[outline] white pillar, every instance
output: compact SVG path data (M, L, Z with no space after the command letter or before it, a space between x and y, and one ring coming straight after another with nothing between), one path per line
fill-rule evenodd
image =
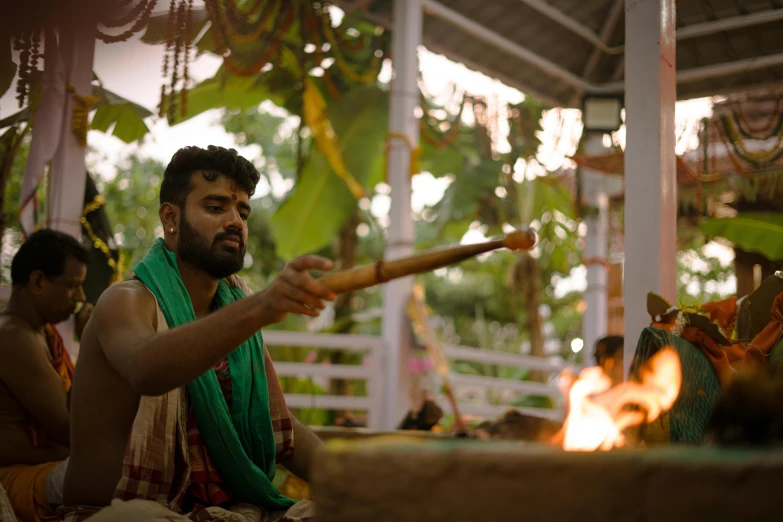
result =
M652 290L674 303L676 295L676 184L675 127L676 78L675 46L675 0L626 1L625 66L627 144L625 154L625 234L624 301L625 368L627 373L641 330L650 324L646 310L646 294Z
M50 171L47 205L47 226L81 239L81 225L80 220L83 210L86 179L85 154L86 150L81 146L72 130L72 116L75 103L72 95L67 93L60 145L55 155ZM60 30L60 45L67 81L74 86L76 93L82 96L88 96L92 94L93 63L96 27L94 21L87 18L80 27ZM71 318L57 326L69 353L74 357L78 356L79 345L74 339L74 320Z
M422 38L422 13L421 0L394 0L392 44L393 76L391 86L390 115L390 133L403 135L407 138L390 136L388 156L388 181L391 187L390 223L385 254L385 259L396 259L413 254L414 229L411 208L411 147L417 147L419 142L419 120L414 113L419 105L418 73L419 67L417 48ZM384 287L382 336L383 340L383 353L379 361L383 370L383 380L380 418L370 420L373 428L387 429L395 427L401 419L408 405L404 374L407 367L406 357L409 340L407 335L405 310L412 288L412 277L391 281Z
M584 340L583 363L588 366L596 365L593 351L596 341L607 334L607 269L604 261L607 261L608 223L608 197L606 191L606 180L605 175L583 168L582 185L586 204L598 213L585 219L587 229L585 239L584 256L587 272L586 279L585 302L586 306L583 318L582 334ZM598 155L605 152L602 133L595 132L587 134L584 148L586 155Z

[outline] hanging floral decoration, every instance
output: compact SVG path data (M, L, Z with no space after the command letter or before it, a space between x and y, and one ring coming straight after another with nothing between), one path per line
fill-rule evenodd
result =
M293 49L296 54L303 55L305 63L301 64L303 71L323 66L323 83L331 97L338 98L347 87L346 83L360 84L374 81L380 71L384 54L380 42L368 42L366 38L352 37L335 28L330 13L330 5L326 2L279 0L252 0L241 4L234 0L204 0L217 53L223 57L226 68L234 74L240 76L252 76L259 73L266 66L280 60L281 46L290 44L285 39L297 22L302 40L301 45L312 45L314 50L310 53L302 49ZM336 68L325 64L327 59L332 59ZM335 68L340 72L337 76L334 72ZM312 58L308 59L306 54L312 54Z
M723 144L728 155L728 159L738 172L745 173L783 167L780 161L783 156L783 102L779 96L775 101L775 106L770 115L762 125L754 127L749 120L742 106L738 104L705 122L705 130L703 134L707 142L715 141ZM704 167L705 172L710 168L705 154Z
M113 283L121 281L124 270L124 254L120 249L118 252L118 259L115 260L110 248L94 231L88 219L89 214L98 210L106 204L105 198L99 193L93 200L84 207L80 221L83 228L86 234L93 243L93 245L103 253L107 259L107 263L112 270L114 274L111 281Z
M783 129L783 99L779 96L775 101L775 105L766 122L760 127L755 127L750 122L742 105L739 105L729 113L737 129L742 136L747 139L766 140L779 135Z
M783 119L771 135L767 139L746 138L740 130L742 127L736 123L735 119L727 115L723 115L719 121L721 138L734 157L739 159L756 169L760 169L771 166L779 160L783 155L783 132L780 132L783 127ZM749 147L748 141L766 141L772 139L772 147L766 150L753 150L753 147Z
M77 93L75 87L71 84L67 82L66 89L71 96L74 104L71 123L72 131L81 147L86 147L87 143L87 135L90 126L89 121L89 112L96 106L99 101L97 97L90 95L86 96L82 96Z
M170 0L169 11L166 28L166 44L162 67L162 76L171 80L161 86L161 95L158 111L160 117L168 116L169 122L175 122L178 116L184 117L187 111L187 92L190 86L190 80L189 67L195 36L193 28L193 0Z
M16 87L18 104L20 108L24 106L25 102L29 100L30 90L33 72L37 70L37 65L40 58L41 34L40 29L36 29L31 31L22 31L19 35L15 37L13 43L15 51L19 52L19 62L18 73L19 77Z
M147 25L151 14L158 0L139 0L138 2L115 18L103 19L99 21L99 26L97 32L97 38L106 43L115 43L125 41L144 29ZM130 2L126 0L122 0L116 3L116 8L125 8ZM120 29L128 28L117 34L111 34L103 29Z
M783 194L783 97L779 94L773 98L766 95L755 100L754 104L762 103L762 107L753 107L755 113L764 117L751 117L741 102L733 102L715 105L713 117L700 120L700 146L701 156L695 177L684 182L678 178L678 198L681 210L695 209L698 216L709 213L711 203L721 204L721 198L728 192L748 202L765 201L772 203L779 201Z

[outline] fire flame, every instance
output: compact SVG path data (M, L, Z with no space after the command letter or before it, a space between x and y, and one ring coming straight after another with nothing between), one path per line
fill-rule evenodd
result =
M564 449L570 451L580 451L607 450L625 445L624 431L628 427L654 421L662 412L671 408L679 393L682 378L679 358L673 349L666 347L657 352L642 369L641 383L628 381L611 388L611 379L598 367L590 367L581 371L578 379L570 383L565 375L562 385L568 389L569 412L562 430L552 441L561 443ZM626 405L639 405L641 410L632 411L624 410Z

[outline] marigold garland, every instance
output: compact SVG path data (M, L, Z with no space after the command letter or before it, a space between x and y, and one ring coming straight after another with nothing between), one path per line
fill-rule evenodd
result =
M249 20L254 16L264 7L269 4L269 0L255 0L254 4L250 6L250 8L246 10L239 7L235 0L224 0L225 9L228 17L233 20Z
M385 179L388 183L388 158L392 140L397 139L403 141L410 152L409 167L409 176L412 177L420 172L420 163L422 150L421 146L412 143L408 136L402 133L392 132L387 133L385 149L386 167Z
M783 156L783 133L779 133L775 143L771 149L767 151L755 152L748 150L744 143L741 135L731 118L724 114L719 120L722 130L728 141L732 151L743 160L757 168L763 168L771 165Z
M79 95L72 84L67 83L66 87L74 102L71 125L72 132L74 133L81 147L86 147L87 143L87 134L90 128L89 121L89 113L99 102L98 98L92 95L84 96Z
M296 18L296 11L293 5L288 2L284 20L276 24L277 28L275 32L271 37L270 45L266 52L253 64L248 66L238 63L232 54L224 58L224 64L231 72L239 76L251 76L257 74L270 60L277 53L283 36L289 30Z
M747 139L766 140L779 135L783 130L783 112L777 106L774 112L762 128L755 129L750 125L743 111L739 109L731 111L731 117L737 129L741 136Z
M328 5L324 5L320 11L318 18L320 18L322 31L330 46L335 62L343 73L354 83L365 84L374 81L380 72L382 61L381 57L373 53L370 65L370 71L364 74L360 74L353 70L346 60L341 51L341 44L335 36L335 31L331 24L331 18L328 12Z
M779 132L781 123L783 122L783 113L781 110L781 104L782 98L778 95L775 106L766 123L760 128L754 128L750 123L741 105L731 113L735 116L735 121L737 121L740 132L747 138L764 139L768 139ZM773 130L774 127L778 130Z
M366 47L365 42L360 39L355 39L351 41L344 36L341 31L335 31L332 21L331 15L329 10L330 2L325 2L322 11L322 16L324 20L324 27L326 31L331 31L332 35L338 42L340 48L344 48L350 51L359 51Z
M223 10L217 9L216 13L220 15L220 24L226 30L231 41L241 44L245 44L253 42L260 38L266 29L270 30L276 25L272 22L281 15L282 11L288 3L283 0L267 0L263 5L263 9L257 19L253 20L249 17L245 18L239 17L232 19L232 15L228 7Z
M82 215L80 219L81 224L92 243L97 248L107 257L107 263L114 273L112 279L112 283L120 281L122 276L122 268L124 257L120 249L118 249L118 263L114 258L108 245L99 237L95 233L86 217L106 204L105 198L99 193L93 200L84 207Z
M246 26L247 32L245 32L235 29L231 23L226 24L230 40L238 44L247 44L256 41L261 38L265 31L270 30L275 26L286 6L283 0L267 1L263 11L254 25Z

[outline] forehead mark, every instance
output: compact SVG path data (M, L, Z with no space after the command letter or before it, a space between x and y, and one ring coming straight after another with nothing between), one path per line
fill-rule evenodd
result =
M236 194L232 194L231 198L232 200L232 201L236 202L237 200L238 199Z

